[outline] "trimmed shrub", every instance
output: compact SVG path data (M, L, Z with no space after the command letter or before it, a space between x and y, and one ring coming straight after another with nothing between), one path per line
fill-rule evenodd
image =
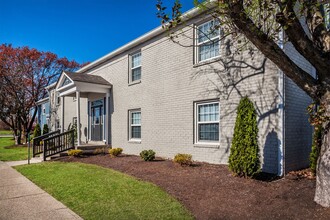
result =
M49 129L47 124L44 124L42 134L44 135L48 133L49 133Z
M253 177L260 172L260 163L258 141L258 136L257 115L253 104L247 97L243 97L238 106L233 138L231 147L230 151L229 162L229 168L235 175L247 177Z
M175 154L174 161L175 162L181 165L182 166L188 166L192 165L192 155L188 154L180 154L180 153L176 155Z
M83 151L78 149L76 150L69 150L68 153L69 156L80 157L82 155Z
M116 157L120 155L123 151L123 149L121 148L114 148L109 150L109 154L113 157Z
M319 125L314 128L313 138L312 147L310 155L310 168L314 176L316 174L317 162L319 157L321 145L322 143L322 136L323 130L322 126Z
M144 150L140 153L140 157L145 161L151 161L155 159L155 155L156 153L152 150Z

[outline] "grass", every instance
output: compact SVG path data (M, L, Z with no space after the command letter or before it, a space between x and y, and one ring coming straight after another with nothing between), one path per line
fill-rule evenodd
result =
M0 135L12 135L13 134L12 131L8 130L0 130Z
M49 162L45 163L19 166L14 167L20 172L27 177L79 215L85 219L194 219L181 204L161 189L153 184L141 181L122 173L112 170L93 165L78 163Z
M27 159L27 147L25 146L14 146L14 142L13 138L9 138L5 137L7 138L0 138L0 160L3 161L14 161L23 160Z

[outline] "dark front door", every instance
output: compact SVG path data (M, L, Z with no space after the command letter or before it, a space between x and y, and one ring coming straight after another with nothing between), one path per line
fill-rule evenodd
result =
M102 141L103 139L103 105L100 105L96 106L92 106L91 109L92 114L91 133L91 137L92 141Z

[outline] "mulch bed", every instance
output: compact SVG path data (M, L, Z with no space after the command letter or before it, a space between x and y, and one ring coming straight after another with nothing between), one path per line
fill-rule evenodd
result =
M148 162L142 161L138 156L124 155L116 158L112 158L108 155L97 155L80 158L70 157L63 157L56 160L67 162L79 162L98 165L104 167L113 169L133 176L139 179L151 182L159 186L177 199L194 215L196 219L330 219L330 208L322 208L313 201L315 188L315 179L305 178L301 175L293 173L282 179L272 179L272 177L267 175L261 175L261 180L245 179L232 176L226 165L213 165L205 163L195 163L194 166L187 167L183 167L168 160L158 159L152 162Z

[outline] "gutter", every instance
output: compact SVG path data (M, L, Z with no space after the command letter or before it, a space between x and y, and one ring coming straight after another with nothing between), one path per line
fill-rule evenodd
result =
M77 71L75 72L79 73L83 73L89 70L118 55L128 50L149 40L167 31L161 26L158 27L150 31L138 38L113 51L108 54L85 66ZM204 12L204 11L199 8L194 7L194 8L189 10L182 15L181 20L182 23ZM204 4L207 6L210 6L210 9L214 7L218 1L219 0L211 0Z
M40 105L39 104L47 103L45 102L49 101L49 97L47 97L43 99L37 101L36 104Z
M57 82L53 83L45 87L45 89L49 90L51 88L55 86Z

